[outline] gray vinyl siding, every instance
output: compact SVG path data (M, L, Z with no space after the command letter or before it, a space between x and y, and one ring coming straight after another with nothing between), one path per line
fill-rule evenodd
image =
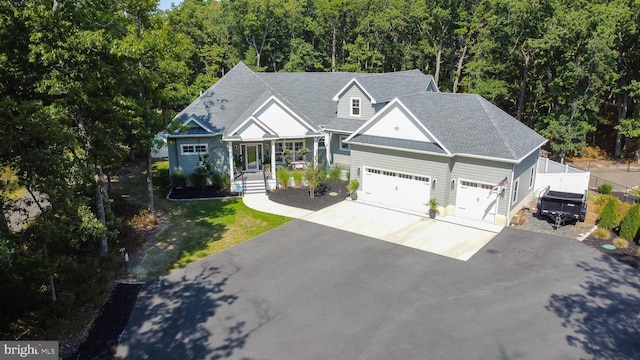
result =
M169 139L167 140L168 152L168 156L170 167L169 166L169 171L170 175L174 174L175 170L180 167L180 163L178 155L177 145L175 139Z
M517 199L511 206L511 211L509 215L510 217L523 206L523 202L528 199L534 190L533 188L529 188L530 172L531 168L536 166L539 155L539 151L534 151L533 153L514 166L514 179L519 179ZM509 196L511 197L512 193L510 192ZM533 174L536 174L535 169ZM534 185L535 183L535 177L534 179Z
M183 155L181 149L184 144L208 144L209 161L214 164L214 169L219 172L224 173L228 173L228 154L226 146L221 140L221 136L215 136L217 137L189 138L179 138L175 139L175 147L173 147L173 154L170 146L169 152L170 160L173 155L178 160L175 162L171 162L173 169L171 169L172 172L179 168L185 176L189 179L191 174L193 173L199 162L199 156L196 154Z
M333 133L332 132L330 144L331 164L339 167L348 169L351 162L350 155L350 150L343 150L341 147L340 136L347 136L347 134Z
M371 101L360 89L357 85L353 84L342 94L338 101L337 114L338 117L347 118L355 118L362 119L363 122L369 119L373 116L375 111L374 107L371 103ZM361 104L361 114L359 117L355 117L351 116L351 98L355 98L360 98Z
M507 208L510 197L510 191L509 186L511 183L511 176L513 165L509 163L480 159L461 157L454 157L452 160L452 168L450 180L456 179L456 185L452 191L450 189L448 203L454 205L456 201L457 187L460 180L483 183L494 185L506 177L507 177L507 188L502 195L498 204L498 214L507 215ZM448 182L449 190L451 181Z
M357 178L362 185L362 169L358 177L358 168L364 166L378 169L401 172L416 175L429 177L432 183L436 178L436 188L431 188L431 197L435 197L441 205L446 206L445 202L447 190L449 167L449 158L432 155L412 153L403 151L362 146L363 145L352 144L351 155L351 179Z

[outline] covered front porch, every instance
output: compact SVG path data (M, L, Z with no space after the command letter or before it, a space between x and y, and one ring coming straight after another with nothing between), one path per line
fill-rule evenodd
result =
M328 158L328 150L324 145L324 135L305 138L285 139L274 139L258 141L226 139L230 167L229 172L232 191L239 191L247 187L242 184L248 180L253 181L263 178L268 191L277 188L277 170L284 168L295 170L303 170L311 166L325 165Z

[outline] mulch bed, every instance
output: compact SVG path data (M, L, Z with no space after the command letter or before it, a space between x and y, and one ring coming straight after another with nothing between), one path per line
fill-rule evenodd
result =
M112 360L117 350L119 338L127 324L136 302L138 294L142 288L142 284L128 284L122 283L117 285L112 292L110 297L103 307L101 313L94 323L90 331L86 340L82 343L77 352L70 357L62 356L65 359L77 359Z
M280 189L269 193L269 199L280 204L316 211L335 204L339 203L347 197L346 183L342 181L327 181L325 184L316 190L314 199L310 197L309 191L309 187Z
M602 247L604 245L612 245L613 236L611 239L599 239L591 235L582 241L582 243L612 257L618 261L634 268L640 271L640 257L636 256L636 254L638 247L636 243L632 241L629 242L629 246L626 248L617 248L613 250L608 250Z
M216 188L212 186L208 186L204 188L189 187L173 188L169 194L168 199L175 200L202 199L217 198L221 198L239 196L239 193L235 192L232 192L228 189L222 189Z

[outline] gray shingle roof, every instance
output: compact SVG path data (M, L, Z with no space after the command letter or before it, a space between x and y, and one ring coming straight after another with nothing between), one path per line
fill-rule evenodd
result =
M420 141L389 138L377 136L363 135L356 135L348 142L353 143L365 144L390 148L396 148L410 150L414 150L445 154L447 153L437 144L429 142Z
M204 125L209 126L211 131L215 133L223 131L238 120L251 104L255 102L256 98L268 90L267 86L247 67L242 63L238 63L234 68L177 115L176 119L182 123L194 118Z
M450 152L514 160L518 160L544 144L545 139L479 95L456 94L433 92L426 92L426 87L433 78L417 70L380 74L344 73L255 73L241 62L175 117L183 124L190 119L196 119L214 133L225 132L244 121L271 96L275 96L317 131L324 127L331 130L353 132L363 124L363 120L336 118L336 103L332 98L354 78L379 102L387 102L397 97ZM438 152L444 151L427 144L414 144L408 141L361 136L352 140L364 144Z
M391 100L391 93L396 96L416 93L425 89L432 77L416 70L379 74L336 72L302 73L255 73L241 62L175 117L182 123L193 117L203 124L208 124L213 132L220 132L236 126L246 119L253 111L271 96L275 96L318 130L335 119L336 102L331 99L346 85L355 78L363 84L367 84L367 91L371 91L378 101L383 98Z
M357 80L369 93L378 103L388 102L397 96L416 94L425 92L430 81L434 81L432 75L424 75L417 69L415 70L392 73L393 77L388 74L370 74L358 77Z
M340 118L336 117L324 126L329 130L339 131L351 133L356 130L365 123L365 120L360 119L346 118Z
M546 139L479 95L471 94L431 93L423 93L398 98L452 154L467 154L514 160L518 160L525 156L545 143Z

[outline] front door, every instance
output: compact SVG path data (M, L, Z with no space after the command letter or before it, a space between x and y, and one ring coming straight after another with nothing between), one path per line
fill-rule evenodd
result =
M260 170L261 166L260 162L262 149L262 144L246 144L245 147L245 171L251 172L255 172Z

